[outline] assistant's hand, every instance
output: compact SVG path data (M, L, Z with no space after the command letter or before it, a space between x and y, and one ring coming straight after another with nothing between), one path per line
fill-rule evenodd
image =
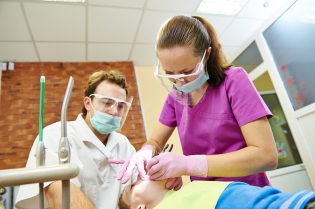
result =
M206 177L208 172L208 165L206 155L196 155L188 156L167 152L166 152L152 158L148 163L146 167L148 172L147 173L150 180L160 180L170 178L178 177L184 175L189 175L193 176Z
M182 186L183 184L182 177L176 177L174 178L169 178L166 183L165 186L166 189L178 191Z
M152 149L153 145L145 145L137 152L133 155L127 159L122 159L114 160L110 159L108 163L115 164L123 164L119 173L118 174L117 178L119 181L120 179L123 184L127 182L132 174L133 168L137 167L139 174L140 178L143 180L148 180L148 176L146 174L144 167L147 163L152 157Z

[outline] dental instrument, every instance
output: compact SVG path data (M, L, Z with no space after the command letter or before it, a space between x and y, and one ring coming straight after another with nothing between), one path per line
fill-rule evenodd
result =
M73 86L74 81L72 76L70 76L64 99L62 106L61 119L61 137L59 143L59 149L58 154L59 160L59 164L63 164L70 163L70 156L71 158L70 147L69 142L67 136L66 112L66 110L68 106L70 96ZM66 180L62 180L62 209L66 209L70 208L70 180L68 179Z
M162 153L167 152L165 151L170 152L171 152L173 148L173 144L169 145L170 144L165 144L167 145L163 148ZM156 156L160 154L156 149L156 146L154 145L152 148L152 159L155 155ZM167 148L170 146L170 147L168 150Z
M36 167L45 165L45 149L43 140L43 128L44 108L44 94L45 80L45 76L41 76L40 79L40 98L39 117L39 141L37 145L36 156ZM44 209L44 189L43 191L44 186L43 183L39 183L39 207L40 209Z
M167 149L169 146L169 144L167 144L164 148L162 152L164 153L165 151L170 152L171 152L173 148L173 144L172 143L170 147L167 151Z
M156 148L155 144L152 148L152 158L157 155L158 155L158 154L156 150Z

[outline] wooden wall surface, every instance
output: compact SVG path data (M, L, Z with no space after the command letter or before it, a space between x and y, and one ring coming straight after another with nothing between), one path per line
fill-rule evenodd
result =
M144 126L133 63L131 62L110 62L106 63L102 62L84 63L15 63L15 69L12 71L2 71L0 111L0 169L4 169L25 167L30 149L38 133L39 113L40 83L40 77L45 75L44 127L60 120L62 103L70 76L74 77L74 84L67 111L67 121L74 120L81 111L83 104L84 91L88 78L93 72L101 70L109 70L113 69L118 70L125 75L129 84L129 95L134 97L133 102L126 121L122 129L121 133L127 136L127 137L137 150L139 149L146 140Z

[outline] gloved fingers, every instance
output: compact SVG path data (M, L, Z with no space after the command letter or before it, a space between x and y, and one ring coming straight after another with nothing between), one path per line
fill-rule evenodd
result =
M166 183L165 186L166 189L172 190L174 188L174 184L176 180L176 178L169 178Z
M162 165L157 163L158 164L153 165L150 169L149 171L148 169L147 175L148 175L150 180L161 180L169 178L168 173L167 175L167 170L166 166L161 167L163 166Z
M149 180L162 180L170 178L166 173L160 170L159 171L155 173L152 175L147 175L149 176Z
M131 160L127 166L126 165L127 169L124 173L121 181L124 185L128 180L129 180L132 174L133 170L136 166L135 162L133 161L135 160Z
M178 191L176 190L179 190L183 184L182 179L181 177L177 177L173 178L169 178L166 183L165 185L166 189Z
M173 182L174 188L172 189L176 191L179 190L182 186L183 184L182 177L177 177L174 179L176 179L174 183Z
M130 161L131 160L126 160L122 166L117 176L117 180L121 180L125 173L129 165Z
M166 178L162 175L164 175L165 171L164 172L165 167L168 167L165 165L159 164L159 157L162 155L160 155L153 157L147 164L146 169L147 167L147 175L148 175L150 180L161 180Z
M156 180L160 180L173 177L177 177L181 176L185 174L186 157L185 156L173 153L167 152L168 153L163 153L151 159L148 163L147 168L148 172L146 173L151 177L148 179Z
M124 159L110 159L107 161L111 164L124 164L126 160Z
M141 179L144 181L148 180L148 177L144 168L144 163L146 163L142 161L138 161L137 160L136 165L138 169L138 172Z
M180 177L176 177L179 178L180 178L180 182L175 186L173 190L178 191L183 185L182 178Z
M148 172L146 173L149 175L153 174L155 171L155 170L151 168L156 165L159 161L159 157L158 159L159 156L156 156L152 158L148 161L150 162L147 162L146 168Z

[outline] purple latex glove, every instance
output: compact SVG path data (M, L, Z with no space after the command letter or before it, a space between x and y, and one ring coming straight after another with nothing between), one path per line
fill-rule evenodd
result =
M132 174L133 168L137 167L139 174L140 178L143 180L148 180L148 176L146 174L144 167L147 163L152 157L152 151L153 145L145 145L137 152L133 155L127 159L116 159L118 160L108 159L109 163L114 164L123 164L119 173L118 174L117 178L119 181L120 179L123 184L127 182L130 178Z
M206 177L208 172L208 165L206 155L194 155L188 156L167 152L166 152L152 158L148 163L146 167L148 172L147 173L150 180L160 180L170 178L178 177L184 175L197 176L202 177Z

